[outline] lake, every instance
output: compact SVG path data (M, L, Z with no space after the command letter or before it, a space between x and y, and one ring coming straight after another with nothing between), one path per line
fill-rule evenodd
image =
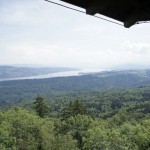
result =
M89 69L91 70L87 69L82 70L70 71L68 71L60 72L47 74L34 76L23 77L13 78L1 78L0 81L5 81L14 80L18 80L33 79L40 79L49 78L62 77L77 76L81 76L81 75L94 73L102 71L103 70L95 70L91 69L93 70Z

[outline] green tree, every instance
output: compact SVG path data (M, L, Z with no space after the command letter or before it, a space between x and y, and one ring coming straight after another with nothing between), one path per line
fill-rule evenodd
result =
M83 145L83 150L138 150L138 148L136 144L131 140L130 141L126 135L128 133L123 134L120 132L120 128L108 128L107 122L98 122L100 123L95 126L91 127L86 133L86 135L83 140L84 146Z
M78 114L82 115L85 114L86 110L82 102L77 99L78 100L76 100L73 102L71 102L68 104L66 106L63 110L62 116L62 120L64 120L72 116L77 116Z
M80 149L82 149L83 143L83 137L84 137L86 132L93 123L94 125L94 121L93 118L85 115L83 115L77 114L79 115L69 117L69 118L63 121L59 124L58 123L57 130L56 132L63 135L69 134L70 135L77 141L78 147Z
M68 134L62 135L58 134L60 135L55 136L55 141L53 142L53 146L51 150L79 150L77 146L77 141L76 140L72 138L72 136Z
M85 109L82 102L77 99L74 103L73 106L73 114L74 116L80 114L82 115L85 114Z
M7 149L10 150L47 150L52 149L53 142L55 141L55 137L53 131L54 128L53 123L52 121L41 118L31 112L21 108L16 108L14 109L9 109L9 110L2 113L0 113L0 149L3 150Z
M38 116L41 116L39 117L44 118L48 113L48 108L43 98L38 95L38 97L37 97L35 102L34 103L34 108Z

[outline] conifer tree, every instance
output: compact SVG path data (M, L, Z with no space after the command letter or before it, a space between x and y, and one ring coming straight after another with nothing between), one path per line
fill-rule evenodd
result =
M63 110L62 116L62 120L64 120L72 116L77 116L79 114L83 115L83 113L84 115L86 111L84 107L82 102L77 99L78 100L76 100L73 102L71 102L68 104L66 106Z
M34 103L34 108L37 113L37 115L41 117L42 118L44 118L48 113L48 108L44 100L44 98L43 98L38 95L38 97L37 97L35 102Z

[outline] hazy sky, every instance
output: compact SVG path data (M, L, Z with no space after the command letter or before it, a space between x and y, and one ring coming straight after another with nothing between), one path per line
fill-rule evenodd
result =
M0 0L0 65L5 64L41 64L51 66L61 66L85 68L85 67L106 69L106 68L114 66L119 66L123 64L150 64L150 24L143 24L134 26L129 29L86 15L63 8L49 3L42 0ZM52 0L61 3L59 0Z

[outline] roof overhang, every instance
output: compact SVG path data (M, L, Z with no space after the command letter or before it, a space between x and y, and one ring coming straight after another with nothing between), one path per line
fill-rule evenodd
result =
M123 22L125 27L128 28L140 21L149 21L150 19L150 0L61 0L63 1L79 7L86 9L86 13L90 15L100 14L116 20L122 22Z

